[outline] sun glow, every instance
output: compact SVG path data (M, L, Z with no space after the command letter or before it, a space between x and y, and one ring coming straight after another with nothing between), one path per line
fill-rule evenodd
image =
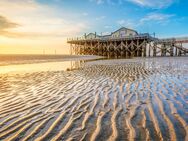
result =
M0 54L43 54L45 50L45 54L55 54L53 53L60 54L68 54L69 52L69 48L66 44L66 41L57 39L54 39L47 42L46 39L41 40L43 39L34 40L30 39L14 38L0 37L1 44L0 45Z
M75 23L69 20L65 20L63 16L57 16L58 11L54 8L48 7L50 6L40 4L35 1L27 0L24 1L20 0L15 0L14 2L7 0L9 1L0 0L0 13L3 13L3 15L0 15L0 54L42 54L44 49L46 54L54 54L55 49L57 54L69 54L69 49L66 43L67 36L68 37L78 33L87 26L83 23Z

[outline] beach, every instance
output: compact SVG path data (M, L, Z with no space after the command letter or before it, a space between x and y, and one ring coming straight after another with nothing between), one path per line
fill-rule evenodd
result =
M57 63L58 69L46 70L45 69L32 71L20 72L24 69L16 73L4 72L0 74L0 140L44 141L49 140L55 141L64 140L70 141L73 140L77 141L92 140L100 141L107 140L111 141L120 140L127 140L131 141L136 140L146 141L153 140L175 141L176 140L181 141L188 140L188 57L152 57L150 58L114 59L84 61L81 57L82 62L79 66L73 69L62 69ZM78 59L70 59L65 61L77 60ZM89 58L93 60L98 58ZM10 64L15 66L15 63Z

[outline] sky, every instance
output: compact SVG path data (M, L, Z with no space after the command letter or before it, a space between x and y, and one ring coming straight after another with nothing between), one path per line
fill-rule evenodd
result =
M46 54L67 54L69 53L69 46L67 43L67 38L81 36L85 33L96 32L100 35L110 34L112 32L122 27L128 27L136 30L140 33L148 33L152 34L155 33L156 37L162 38L173 37L188 37L188 0L113 0L0 0L0 54L41 54L45 51Z

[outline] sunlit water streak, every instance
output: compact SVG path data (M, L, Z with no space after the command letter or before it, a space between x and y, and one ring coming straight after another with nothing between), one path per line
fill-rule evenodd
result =
M80 66L81 61L65 61L61 62L50 62L42 63L26 64L11 65L5 66L0 66L0 74L11 73L29 73L43 71L66 71L68 69L72 69Z

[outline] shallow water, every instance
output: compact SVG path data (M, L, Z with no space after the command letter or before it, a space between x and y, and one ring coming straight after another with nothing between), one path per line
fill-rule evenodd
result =
M12 54L10 55L6 54L4 55L0 54L0 66L14 65L23 64L45 63L54 62L70 61L87 60L101 58L103 57L91 55L80 55L82 56L78 55L30 55L14 54L16 55Z
M50 71L40 71L21 73L8 73L0 75L0 140L35 140L39 141L44 140L132 140L188 140L188 57L178 57L172 58L168 57L166 58L143 58L131 59L103 60L88 62L78 70L68 71L60 71L55 69Z
M30 73L44 71L63 71L75 69L80 67L82 63L82 61L65 61L61 62L51 62L39 63L25 64L9 65L4 66L0 66L0 74L11 73L17 74L18 73Z

